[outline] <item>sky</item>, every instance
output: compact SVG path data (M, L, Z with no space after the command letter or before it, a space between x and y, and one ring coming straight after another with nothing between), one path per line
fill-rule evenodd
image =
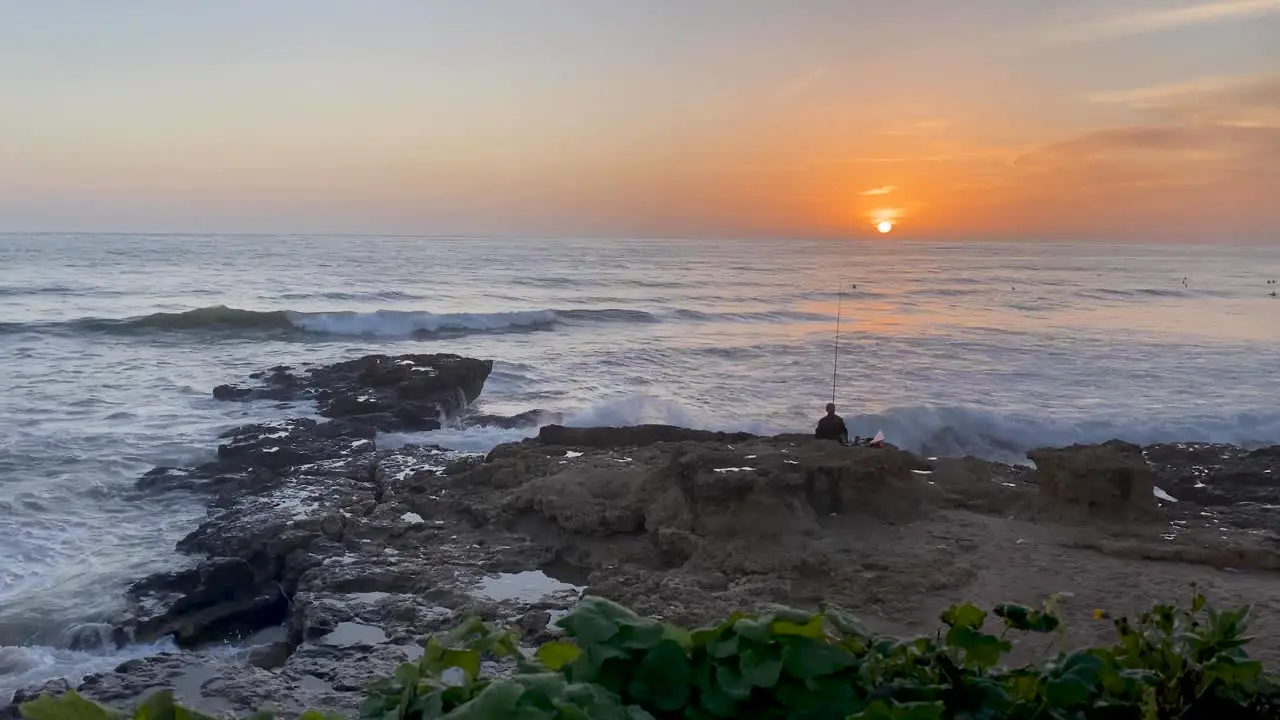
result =
M0 0L0 231L391 233L523 236L726 237L864 237L889 220L893 238L1159 241L1220 240L1280 241L1280 0L191 0Z

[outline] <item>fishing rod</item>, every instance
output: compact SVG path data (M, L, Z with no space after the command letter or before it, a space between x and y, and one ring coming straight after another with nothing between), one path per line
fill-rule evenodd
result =
M854 284L841 283L838 293L837 320L836 322L833 360L832 403L834 405L836 401L838 378L838 367L839 349L840 331L842 315L842 307L844 291L847 288L856 289L858 285Z
M841 284L838 294L838 303L837 320L835 328L835 335L833 361L832 404L836 402L838 370L839 344L844 284Z

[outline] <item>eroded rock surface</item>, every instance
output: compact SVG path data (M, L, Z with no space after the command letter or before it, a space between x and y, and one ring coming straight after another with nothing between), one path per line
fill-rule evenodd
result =
M338 418L384 431L439 429L443 418L456 416L478 398L492 369L492 360L479 360L448 354L395 356L372 355L349 361L308 369L302 374L287 366L280 366L258 376L258 386L222 385L213 390L214 398L225 400L251 400L258 399L288 400L313 399L321 416Z
M198 468L159 468L140 479L141 490L201 492L211 497L208 518L178 544L193 560L187 569L142 579L129 590L130 611L115 624L118 642L174 637L185 650L126 663L79 684L84 695L122 707L163 686L205 712L245 714L262 707L290 714L309 708L353 712L367 683L420 654L422 636L474 615L520 628L531 645L555 636L554 622L587 591L667 619L693 624L773 603L807 606L831 600L861 615L872 627L893 632L932 631L941 608L961 600L1034 603L1060 591L1073 641L1091 640L1108 630L1087 619L1096 606L1119 612L1184 594L1193 579L1223 603L1254 602L1263 657L1280 653L1280 591L1275 538L1232 498L1259 502L1278 453L1188 445L1141 448L1114 443L1032 453L1037 470L966 458L926 460L894 448L845 447L799 435L768 438L657 426L626 428L543 427L537 438L498 447L481 459L427 447L378 448L371 416L400 423L393 407L352 416L245 426L225 432L217 461ZM374 383L380 403L399 403L403 386L423 364L389 358L296 374L286 367L264 375L264 392L304 398L316 377ZM1081 524L1043 513L1046 506L1073 505L1092 521ZM1177 502L1155 503L1156 485L1178 497ZM336 394L365 391L350 383L329 394L331 414ZM57 683L28 692L65 692Z
M1036 476L1045 500L1081 507L1094 512L1123 513L1143 513L1155 509L1155 474L1146 461L1141 446L1114 440L1100 445L1079 445L1058 449L1045 448L1032 451L1027 455L1036 465Z

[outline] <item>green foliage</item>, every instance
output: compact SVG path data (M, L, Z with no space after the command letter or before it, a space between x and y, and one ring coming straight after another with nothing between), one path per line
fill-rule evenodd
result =
M1217 717L1280 718L1280 686L1245 654L1249 608L1218 612L1197 592L1187 609L1161 604L1133 619L1115 619L1115 644L1060 653L1042 662L1012 668L1003 662L1013 645L1006 635L1062 633L1055 600L1038 609L1005 603L988 612L970 603L950 607L940 616L944 628L933 637L897 638L877 636L842 609L826 605L815 613L782 608L763 615L736 613L717 624L689 630L638 615L609 601L590 597L558 622L566 639L547 643L526 657L515 634L474 620L427 640L422 657L369 687L360 715L369 720L471 719L566 720L718 719L877 720L1131 718L1138 720ZM71 693L58 699L40 698L21 707L26 720L115 720L123 717ZM137 709L134 720L204 720L201 715L176 706L169 694L160 692ZM504 678L482 674L482 660L513 660L517 672ZM989 623L1002 625L999 636L983 631ZM329 720L310 712L303 720Z

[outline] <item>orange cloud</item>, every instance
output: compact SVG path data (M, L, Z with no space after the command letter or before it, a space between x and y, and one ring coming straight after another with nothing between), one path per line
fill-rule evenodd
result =
M1187 26L1247 18L1280 12L1280 0L1222 0L1177 8L1146 11L1074 26L1056 34L1052 39L1061 42L1078 42L1146 34Z
M865 190L860 192L859 195L866 196L878 196L887 195L895 191L898 187L890 185Z

